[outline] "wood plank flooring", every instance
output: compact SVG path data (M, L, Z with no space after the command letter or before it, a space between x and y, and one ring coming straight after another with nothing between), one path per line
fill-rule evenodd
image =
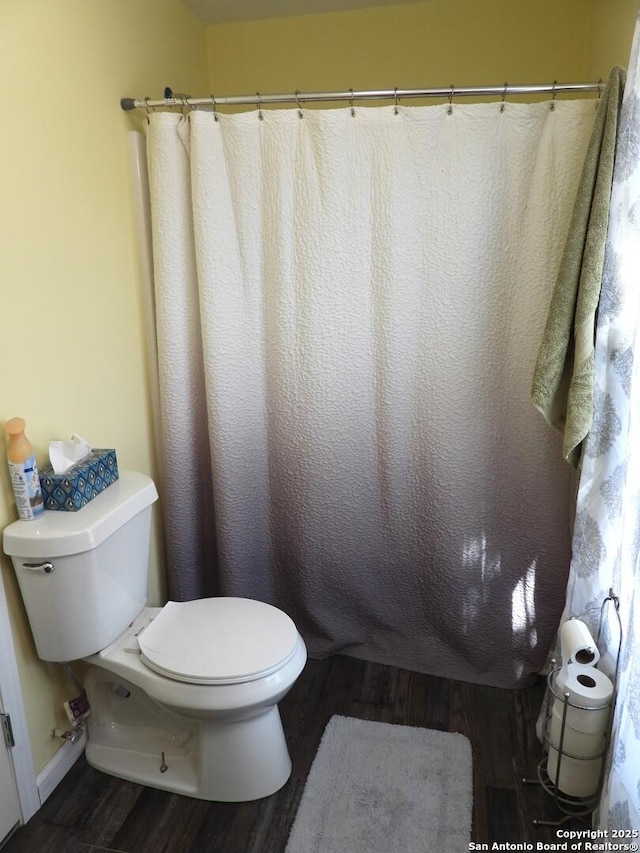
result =
M136 785L99 773L81 758L38 813L8 841L1 853L228 853L283 853L309 770L327 722L333 714L463 733L470 739L473 751L474 791L472 842L557 842L556 828L533 825L533 819L555 819L559 817L552 799L536 785L521 785L522 776L534 778L541 751L535 735L535 723L544 693L544 682L526 690L508 691L453 681L339 656L323 661L309 661L299 680L280 706L293 764L292 777L280 792L264 800L241 804L208 803ZM404 853L452 853L448 851L414 850ZM573 819L562 828L586 826Z

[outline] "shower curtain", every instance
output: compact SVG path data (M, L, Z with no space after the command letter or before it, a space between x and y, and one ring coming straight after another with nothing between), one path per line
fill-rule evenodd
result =
M569 475L562 463L558 438L545 428L528 400L531 376L595 112L593 100L554 103L449 105L318 110L260 110L228 116L205 112L151 115L148 136L160 377L163 490L171 595L175 600L222 594L257 598L280 606L295 620L313 656L344 654L453 678L509 687L526 683L544 661L562 612L569 559Z
M597 632L600 624L600 609L611 590L619 598L622 633L612 605L605 605L601 666L614 678L619 654L616 703L602 799L597 822L598 827L613 830L640 830L640 631L640 357L640 189L640 18L636 26L620 120L603 275L595 341L595 393L593 427L587 438L582 464L565 617L580 616ZM638 841L631 836L619 836L630 844Z

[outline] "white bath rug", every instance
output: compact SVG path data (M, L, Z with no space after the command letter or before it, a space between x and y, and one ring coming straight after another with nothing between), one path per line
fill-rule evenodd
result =
M472 760L470 743L464 735L418 728L333 716L327 726L309 774L285 853L462 853L469 850L472 814Z

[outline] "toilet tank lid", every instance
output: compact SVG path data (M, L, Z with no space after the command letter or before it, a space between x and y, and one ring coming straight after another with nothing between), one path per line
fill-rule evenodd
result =
M65 556L84 552L98 546L125 523L154 502L158 496L153 480L143 474L130 471L121 471L119 479L77 512L55 511L46 510L38 519L30 521L16 521L5 528L3 535L3 547L6 555L33 558L48 558Z

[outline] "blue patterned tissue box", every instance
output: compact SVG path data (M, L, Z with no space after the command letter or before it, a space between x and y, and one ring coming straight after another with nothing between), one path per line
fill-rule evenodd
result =
M119 478L116 454L115 449L94 449L90 454L63 473L55 474L51 466L45 467L40 473L40 482L46 510L63 511L78 511Z

